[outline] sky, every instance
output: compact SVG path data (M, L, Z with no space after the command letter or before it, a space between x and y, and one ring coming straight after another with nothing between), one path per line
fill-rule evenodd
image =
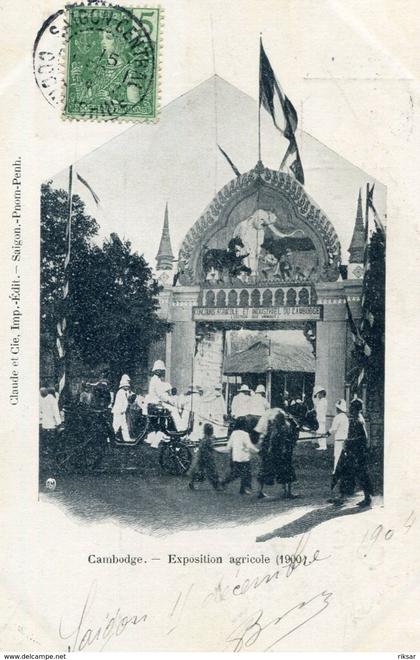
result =
M165 206L168 201L170 229L173 250L177 256L183 238L220 189L236 176L216 146L221 144L242 174L253 168L258 160L258 106L256 100L218 76L213 76L166 106L162 111L159 122L153 125L139 124L130 128L77 161L74 167L89 183L101 200L99 209L88 190L76 180L72 190L83 198L88 212L96 217L100 225L99 241L113 232L131 240L135 250L144 254L148 262L153 266L160 239ZM347 261L347 251L353 231L358 192L376 180L304 131L298 131L298 139L305 175L305 189L332 222L341 241L343 262ZM274 127L268 113L261 111L261 143L262 159L265 165L277 170L288 144ZM380 182L376 182L375 200L379 213L383 216L386 210L386 189ZM68 187L68 172L67 168L52 179L55 187Z
M165 207L168 200L173 248L176 253L185 234L211 200L212 195L233 175L215 147L218 139L242 172L254 166L257 158L256 101L258 94L259 34L278 79L298 111L300 130L298 137L309 193L328 215L340 237L345 262L352 229L359 186L365 187L367 177L395 189L394 158L408 143L413 130L413 88L416 76L414 50L399 47L408 37L413 38L415 25L398 11L399 3L388 3L386 13L380 0L339 2L335 0L258 0L258 11L246 12L244 3L213 0L166 0L161 56L161 96L163 109L159 123L133 126L121 123L63 122L58 111L50 107L30 80L27 98L16 95L10 82L9 99L16 106L30 102L36 122L34 167L40 183L55 176L56 185L65 185L67 165L75 162L102 200L100 212L93 206L88 192L84 197L90 212L95 214L101 226L101 237L115 231L131 239L135 248L153 264ZM285 150L267 117L263 117L263 161L276 169ZM215 73L237 91L234 96L220 86L196 99ZM13 30L13 13L4 7L4 20L10 22L14 48L19 52L19 31ZM385 189L376 188L378 211L386 213ZM30 14L27 28L36 33L41 17ZM58 0L45 0L45 17L60 5ZM330 162L334 152L356 168L342 171L343 161ZM414 171L406 170L406 186L414 178ZM387 217L391 218L399 211L392 203ZM173 108L177 108L177 120L168 120ZM159 149L155 149L154 137L159 141Z

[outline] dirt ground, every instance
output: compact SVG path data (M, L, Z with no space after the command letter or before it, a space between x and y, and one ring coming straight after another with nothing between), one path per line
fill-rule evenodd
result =
M272 536L294 536L330 518L360 511L354 504L361 496L353 498L353 506L342 509L325 501L330 495L330 484L333 461L331 447L326 451L316 451L310 443L300 443L296 446L294 464L297 477L293 492L299 496L293 500L283 500L281 484L264 489L270 495L270 499L258 500L256 475L258 470L258 458L253 458L253 495L239 495L239 482L232 482L224 492L215 492L209 482L197 483L195 493L188 488L189 475L171 476L163 473L158 461L158 451L147 445L142 445L136 448L114 448L94 474L58 475L45 464L40 477L40 498L52 498L69 513L86 522L114 521L154 535L165 535L176 531L220 527L233 527L274 517L293 508L312 507L308 514L282 528L273 530L273 534L257 540L265 541ZM228 456L224 453L217 453L217 468L221 478L227 473L229 466ZM57 484L55 491L49 491L44 487L47 476L55 477Z

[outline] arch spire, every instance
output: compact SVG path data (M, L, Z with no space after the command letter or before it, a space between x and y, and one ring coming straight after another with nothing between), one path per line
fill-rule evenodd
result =
M157 270L171 270L173 266L174 257L171 244L169 228L169 222L168 203L166 202L165 212L161 238L159 248L156 257L156 266Z
M348 249L349 255L349 263L363 263L365 242L364 233L364 224L362 206L361 188L359 191L354 229L350 245Z

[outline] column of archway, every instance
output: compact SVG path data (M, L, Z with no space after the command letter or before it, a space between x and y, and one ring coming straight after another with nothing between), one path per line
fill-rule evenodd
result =
M316 285L318 301L323 307L323 319L317 322L316 339L316 362L315 385L325 387L328 399L327 424L327 429L335 412L335 402L345 397L346 358L347 343L346 339L347 317L344 292L342 281L332 283L320 283Z
M173 288L169 319L173 326L171 334L170 351L170 368L169 375L171 384L177 388L178 392L182 392L192 383L193 371L192 367L195 348L195 323L192 318L192 311L193 307L198 305L198 300L200 291L200 287L196 286L186 286Z

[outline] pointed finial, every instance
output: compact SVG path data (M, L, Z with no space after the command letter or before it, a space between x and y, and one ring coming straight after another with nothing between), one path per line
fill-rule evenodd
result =
M349 263L363 263L364 257L365 240L364 233L364 224L362 206L362 199L361 190L359 187L356 216L351 242L348 250L349 254Z
M171 244L169 228L169 221L168 202L166 202L162 232L159 248L156 257L156 266L157 270L171 270L174 262L174 257Z

